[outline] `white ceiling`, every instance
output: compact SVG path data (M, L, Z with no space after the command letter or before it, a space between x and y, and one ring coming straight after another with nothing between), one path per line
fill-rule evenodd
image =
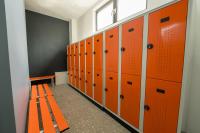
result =
M96 4L99 2L103 1L101 0L25 0L25 3L26 9L43 14L54 17L66 20L75 19L79 18L81 16L85 13Z

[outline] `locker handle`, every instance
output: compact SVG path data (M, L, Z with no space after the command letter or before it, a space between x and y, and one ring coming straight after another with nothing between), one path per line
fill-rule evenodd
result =
M90 44L90 42L87 43Z
M87 73L90 74L90 72Z
M123 101L124 98L124 95L120 95L120 97Z
M134 30L134 28L130 28L128 31L129 32L133 32Z
M147 105L144 105L144 109L145 111L149 111L150 109L151 108Z
M110 80L113 80L113 77L109 77Z
M84 54L87 55L87 52Z
M156 90L158 93L165 94L165 90L158 88Z
M153 44L148 44L147 47L148 49L152 49L153 48Z
M113 35L108 36L111 38L113 38Z
M93 84L94 88L96 85L97 84Z
M99 39L96 41L99 42Z
M106 87L105 89L106 93L108 90Z
M81 56L81 54L78 55Z
M127 81L127 84L132 85L132 82L131 81Z
M96 54L95 50L93 53L94 54Z
M124 52L125 50L124 46L123 48L122 46L121 51Z
M86 79L85 83L89 82L87 81Z
M99 74L96 75L99 76Z
M81 80L81 79L82 78L78 79Z
M166 22L170 20L170 19L169 15L168 17L162 18L160 19L160 23L162 23Z
M106 53L108 53L108 50L103 51Z
M80 71L83 72L83 71L84 70Z

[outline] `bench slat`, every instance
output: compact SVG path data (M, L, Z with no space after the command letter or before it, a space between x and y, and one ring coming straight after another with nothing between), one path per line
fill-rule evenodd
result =
M37 90L37 86L35 85L32 86L31 95L31 99L36 99L38 97Z
M44 98L40 98L40 106L41 112L42 120L44 131L44 133L56 133L56 131L53 124L50 113L49 112L48 107L46 101L46 99Z
M51 108L54 116L56 120L58 127L60 131L60 132L65 130L69 128L68 122L66 121L62 113L55 100L53 96L48 96L47 98L49 102Z
M44 86L46 93L47 96L52 96L53 94L48 85L49 84L45 84L42 86Z
M44 89L43 88L42 84L39 84L38 86L39 96L40 98L45 97Z
M39 133L40 132L39 125L38 116L38 112L36 100L30 100L29 107L29 113L28 128L28 133Z

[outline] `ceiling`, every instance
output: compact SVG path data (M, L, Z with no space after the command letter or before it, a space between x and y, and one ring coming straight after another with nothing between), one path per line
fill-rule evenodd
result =
M27 10L29 10L43 14L54 17L66 20L75 19L79 18L81 16L85 13L96 4L99 2L103 1L101 0L25 0L25 5Z

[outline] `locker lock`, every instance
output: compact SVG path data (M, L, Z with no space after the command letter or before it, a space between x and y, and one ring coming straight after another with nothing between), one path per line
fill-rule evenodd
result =
M99 39L96 41L99 42Z
M153 48L153 44L148 44L147 47L148 49L152 49Z
M124 98L124 95L120 95L120 97L123 101Z
M108 50L103 51L106 53L108 53Z
M121 51L124 52L125 50L124 46L123 48L122 46Z
M99 74L96 75L99 76Z
M94 88L96 85L97 84L93 84Z
M105 89L106 93L108 90L106 87Z
M144 109L145 111L149 111L150 109L151 108L147 105L144 105Z
M87 55L87 52L84 54Z
M89 82L87 81L86 79L85 83Z
M94 54L96 54L95 50L93 53Z
M81 56L81 54L78 55Z
M81 79L82 78L78 79L81 80Z

